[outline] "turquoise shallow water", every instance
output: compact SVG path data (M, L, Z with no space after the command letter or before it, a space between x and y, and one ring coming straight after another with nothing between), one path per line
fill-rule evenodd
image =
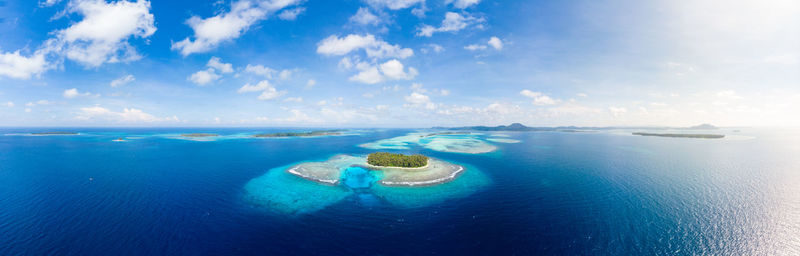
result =
M0 255L430 255L800 255L800 133L796 130L741 128L742 132L723 131L731 136L721 141L630 136L631 131L502 133L520 143L490 143L498 150L483 154L441 152L419 145L405 145L405 149L385 149L393 152L418 153L476 168L486 179L462 177L442 186L410 190L371 185L368 192L341 186L322 187L281 171L298 162L324 160L338 153L361 155L374 151L357 145L403 136L415 130L373 130L353 135L295 139L225 139L209 141L192 141L168 138L160 135L210 131L230 136L289 129L111 129L69 128L81 132L81 136L21 136L28 132L67 129L39 128L2 128L0 134ZM252 193L274 196L274 202L248 197ZM269 203L306 212L281 212ZM365 183L356 175L356 188ZM117 137L129 138L124 142L112 142Z

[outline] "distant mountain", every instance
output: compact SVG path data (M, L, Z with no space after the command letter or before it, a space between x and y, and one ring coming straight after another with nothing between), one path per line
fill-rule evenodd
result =
M519 123L513 123L507 126L503 125L497 126L477 126L455 127L432 127L435 129L460 130L490 131L553 131L557 130L556 128L544 127L529 127Z
M687 128L687 129L694 130L716 130L720 128L710 124L702 124L700 125L692 126Z

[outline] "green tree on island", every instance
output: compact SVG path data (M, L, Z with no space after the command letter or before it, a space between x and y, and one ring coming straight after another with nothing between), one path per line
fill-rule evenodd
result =
M377 166L392 167L422 167L427 165L428 161L428 157L420 154L411 155L397 154L385 152L375 152L377 153L372 153L367 156L367 163Z

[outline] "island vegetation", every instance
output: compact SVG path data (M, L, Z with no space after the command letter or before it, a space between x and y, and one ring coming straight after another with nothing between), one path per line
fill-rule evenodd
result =
M726 135L716 134L683 134L677 133L679 134L667 133L652 133L634 132L633 135L646 136L670 137L679 138L694 138L713 139L724 138L725 136Z
M384 152L375 152L377 153L372 153L367 156L367 163L371 165L385 167L401 167L412 168L423 167L428 164L428 157L420 154L410 155L399 154Z
M307 137L316 136L337 135L341 135L343 130L323 130L321 131L299 132L289 132L269 133L256 134L252 136L254 137Z
M76 132L68 132L58 131L54 131L52 132L36 132L31 134L34 135L78 135L78 133Z
M218 134L208 133L191 133L187 134L181 134L182 137L194 137L192 138L201 137L214 137L219 136Z

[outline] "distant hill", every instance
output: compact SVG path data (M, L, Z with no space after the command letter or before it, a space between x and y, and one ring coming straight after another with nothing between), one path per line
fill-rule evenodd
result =
M476 126L454 127L432 127L435 129L460 130L490 131L553 131L557 130L556 128L544 127L529 127L519 123L513 123L507 126L506 125L494 126Z
M692 126L687 128L687 129L694 130L716 130L720 128L710 124L702 124L700 125Z

